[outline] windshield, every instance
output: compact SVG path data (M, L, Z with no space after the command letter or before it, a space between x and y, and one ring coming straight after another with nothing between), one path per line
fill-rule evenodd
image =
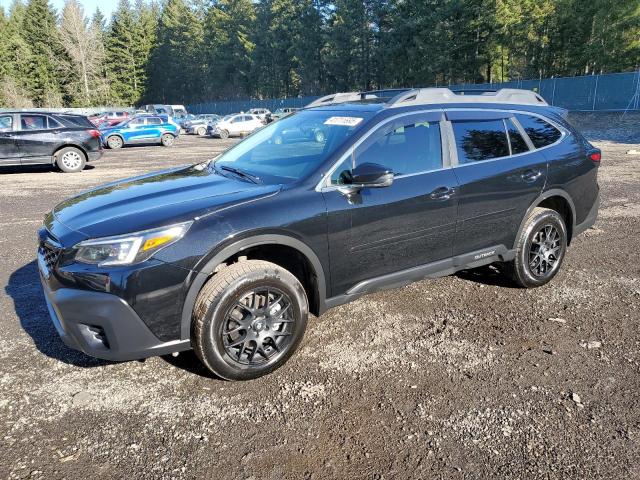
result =
M219 157L213 165L218 170L228 167L242 171L260 179L263 183L289 183L305 177L326 160L372 116L373 112L335 111L322 111L306 110L294 114L261 128Z

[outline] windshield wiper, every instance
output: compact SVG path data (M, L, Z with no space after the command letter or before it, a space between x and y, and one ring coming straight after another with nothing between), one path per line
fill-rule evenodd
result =
M224 165L220 165L219 168L233 173L239 176L247 179L256 184L260 183L260 177L256 176L238 168Z

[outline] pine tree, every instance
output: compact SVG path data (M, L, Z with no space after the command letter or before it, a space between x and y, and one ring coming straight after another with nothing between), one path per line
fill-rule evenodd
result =
M253 83L251 76L252 68L252 54L255 47L254 37L263 33L255 31L256 19L256 10L252 0L220 0L208 10L205 26L205 41L203 47L207 53L207 78L210 85L209 93L217 98L234 97L243 97L250 94Z
M136 104L140 99L142 92L139 76L139 59L135 56L134 35L135 25L134 13L128 0L119 0L118 6L113 15L105 45L106 51L106 67L111 87L113 101L130 105Z
M200 49L203 33L202 25L195 13L183 0L168 0L163 9L158 28L157 46L153 52L152 59L152 79L150 87L153 97L160 101L183 102L202 97L200 89L202 75Z
M62 77L64 66L68 60L60 39L55 12L50 7L47 0L28 0L22 24L22 30L21 34L24 40L28 42L31 53L27 70L27 87L35 103L41 106L63 106L63 82Z

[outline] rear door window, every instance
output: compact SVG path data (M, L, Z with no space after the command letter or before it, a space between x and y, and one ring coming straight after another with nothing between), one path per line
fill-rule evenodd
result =
M47 117L48 124L48 128L51 129L56 129L63 128L63 126L56 120L50 117Z
M509 156L509 146L505 126L502 119L497 119L493 120L457 120L452 122L457 149L458 159L459 164L464 164L471 163Z
M552 144L559 140L562 135L560 131L552 125L539 117L523 114L516 114L516 117L533 144L537 148L541 148Z

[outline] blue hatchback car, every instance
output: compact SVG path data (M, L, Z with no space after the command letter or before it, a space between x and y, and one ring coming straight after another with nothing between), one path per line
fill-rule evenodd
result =
M104 144L112 149L118 149L128 144L148 144L159 143L164 146L171 146L176 138L179 136L179 126L172 122L168 116L164 115L140 115L110 127L101 130L101 137Z

